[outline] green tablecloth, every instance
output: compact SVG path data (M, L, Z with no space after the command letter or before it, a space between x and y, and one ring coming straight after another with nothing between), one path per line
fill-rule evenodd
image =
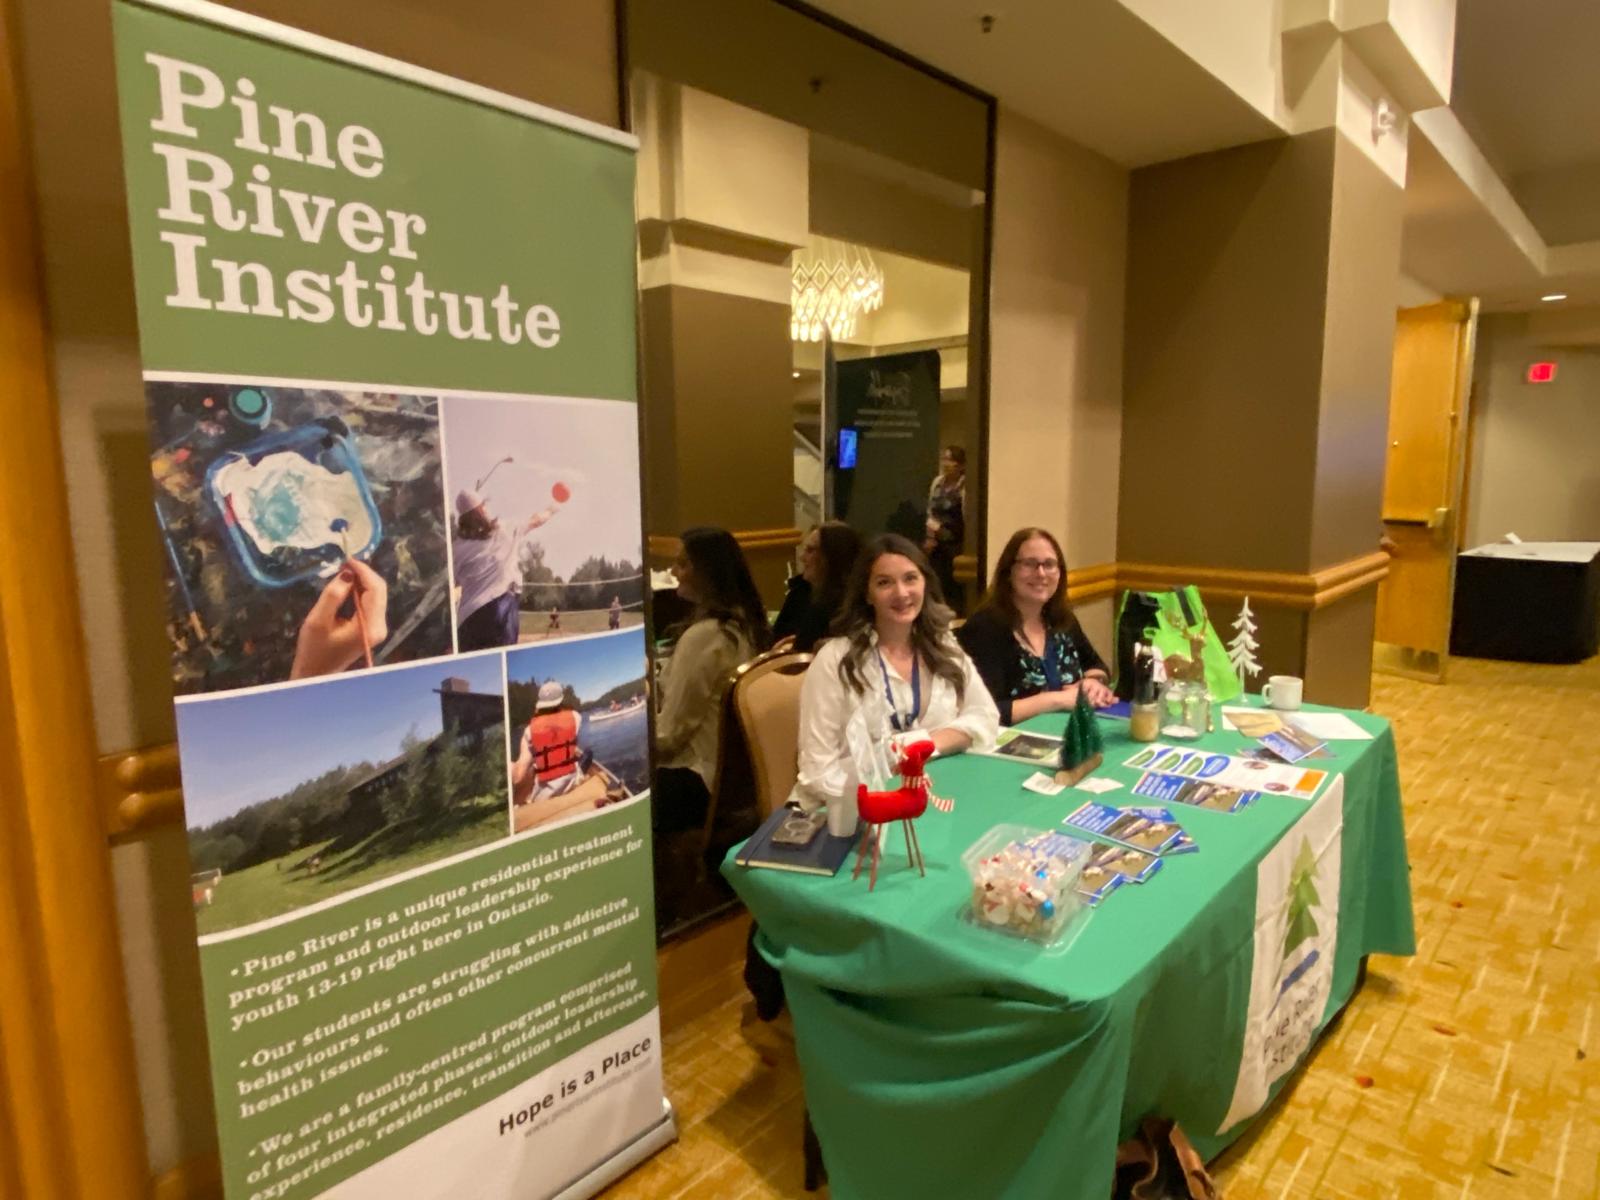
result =
M1255 941L1257 865L1310 806L1302 800L1269 793L1237 815L1171 806L1201 849L1169 860L1152 881L1122 887L1093 912L1067 952L1056 956L960 919L971 889L959 856L993 826L1006 822L1048 830L1091 795L1072 789L1050 798L1020 789L1029 766L969 754L931 764L935 792L958 801L950 815L930 809L917 825L929 875L909 870L898 834L889 840L876 891L850 876L853 860L833 878L737 867L731 852L722 870L756 917L762 954L781 969L794 1021L807 1101L836 1197L1065 1197L1103 1200L1109 1194L1116 1145L1148 1113L1176 1119L1208 1158L1244 1131L1248 1119L1218 1133L1229 1109L1244 1043ZM1367 953L1411 954L1415 945L1394 743L1387 721L1351 712L1374 739L1329 743L1336 757L1303 763L1344 776L1338 932L1326 1021L1347 1001ZM1121 723L1106 721L1105 774L1126 785L1097 799L1116 805L1155 803L1130 796L1139 773L1119 764L1137 750ZM1201 739L1202 747L1234 753L1253 743L1230 730ZM1059 733L1065 718L1042 716L1026 726Z

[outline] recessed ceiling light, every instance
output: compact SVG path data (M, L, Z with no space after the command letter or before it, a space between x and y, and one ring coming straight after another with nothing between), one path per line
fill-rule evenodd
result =
M1552 293L1541 297L1541 302L1557 302L1567 299L1567 293Z

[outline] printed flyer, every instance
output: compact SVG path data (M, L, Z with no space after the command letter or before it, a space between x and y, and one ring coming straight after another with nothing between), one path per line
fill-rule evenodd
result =
M157 523L164 568L195 911L225 1193L238 1198L550 1196L674 1136L662 1090L651 875L647 682L634 347L633 139L627 135L209 4L117 3L114 12L122 132Z

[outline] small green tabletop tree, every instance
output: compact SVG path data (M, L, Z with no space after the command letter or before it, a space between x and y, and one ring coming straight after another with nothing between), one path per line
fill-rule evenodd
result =
M1075 705L1069 716L1062 743L1057 782L1074 785L1103 763L1103 738L1094 709L1080 685Z

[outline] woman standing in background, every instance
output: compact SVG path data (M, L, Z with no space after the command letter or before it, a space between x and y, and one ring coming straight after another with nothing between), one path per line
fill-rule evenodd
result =
M965 449L959 446L947 445L940 455L940 471L930 485L923 548L940 583L945 600L958 612L964 610L963 591L954 576L954 559L961 551L965 537Z

